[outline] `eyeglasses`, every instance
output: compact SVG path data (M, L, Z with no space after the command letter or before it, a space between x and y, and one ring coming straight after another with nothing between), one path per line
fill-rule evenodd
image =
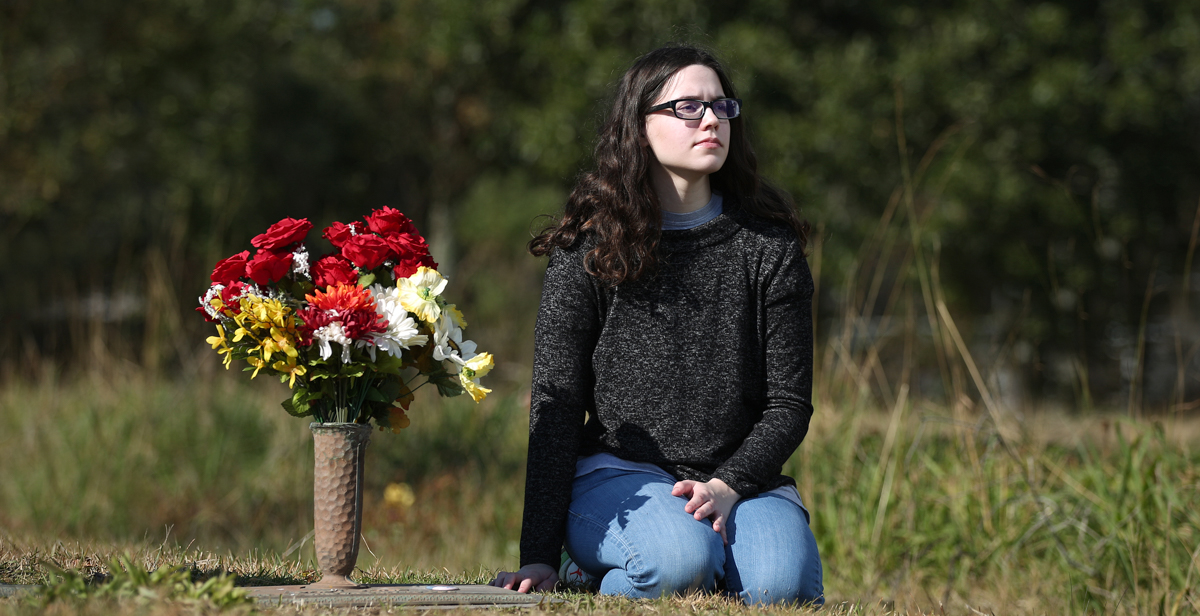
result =
M706 101L691 99L679 99L666 102L649 108L647 113L668 109L672 110L675 116L680 119L691 120L701 119L707 108L711 108L718 119L730 119L738 117L740 113L741 100L733 98L719 98L712 101Z

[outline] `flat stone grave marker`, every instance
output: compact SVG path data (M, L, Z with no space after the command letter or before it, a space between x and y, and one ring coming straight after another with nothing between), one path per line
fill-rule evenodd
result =
M371 607L384 606L407 607L530 607L564 602L562 600L532 593L526 594L486 585L410 585L369 584L357 589L317 589L306 586L286 586L242 587L261 606L305 605L325 607Z
M287 605L329 607L379 607L448 608L454 607L475 608L497 607L516 608L562 603L564 600L531 593L526 594L486 585L419 585L368 584L356 589L318 589L305 585L242 587L257 604L264 607L275 607ZM18 585L0 584L0 598L13 597L37 592L38 585Z

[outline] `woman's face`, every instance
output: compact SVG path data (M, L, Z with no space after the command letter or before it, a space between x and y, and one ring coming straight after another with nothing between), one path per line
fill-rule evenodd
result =
M703 117L695 120L678 119L669 108L648 114L645 119L645 143L649 146L657 160L668 173L686 181L695 181L720 169L727 157L730 139L730 121L718 119L711 108L706 108ZM725 96L716 72L710 68L702 65L691 65L680 70L668 80L657 100L651 106L679 99L692 99L710 101Z

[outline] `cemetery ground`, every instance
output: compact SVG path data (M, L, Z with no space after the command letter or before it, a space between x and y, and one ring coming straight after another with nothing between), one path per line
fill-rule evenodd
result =
M819 393L810 435L786 466L810 511L824 566L828 613L994 614L1183 614L1200 612L1200 422L1178 414L1134 418L1119 412L1070 413L1033 408L996 415L963 399L952 405L897 397L892 407L831 401L867 398ZM265 378L243 383L239 374L199 375L189 379L157 377L134 369L67 378L48 374L35 384L11 381L0 392L0 584L42 584L58 597L0 599L0 613L168 614L257 609L240 601L233 585L304 584L317 577L311 542L312 445L307 420L288 417L278 405L286 390ZM480 405L418 393L410 427L399 434L374 432L368 453L359 581L378 583L487 583L497 570L517 566L527 424L526 395L515 378ZM752 611L720 597L698 596L635 602L564 590L561 604L530 610L575 614L740 614Z

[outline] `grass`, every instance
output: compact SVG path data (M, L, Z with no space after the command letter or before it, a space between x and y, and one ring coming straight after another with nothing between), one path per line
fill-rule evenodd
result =
M1200 421L1131 421L1109 416L1031 414L1000 432L988 414L963 404L948 408L904 400L890 412L820 403L809 437L784 470L798 479L824 561L827 597L882 614L881 599L909 613L1200 613L1200 437ZM108 575L110 559L128 553L150 571L165 563L190 567L203 577L230 571L244 584L302 583L316 576L311 544L311 439L305 421L289 418L277 405L283 391L269 381L242 382L239 375L200 376L184 382L135 374L4 386L0 400L0 583L46 583L55 567L92 576ZM412 427L401 434L375 432L368 452L363 547L359 561L362 579L379 582L431 581L478 582L517 564L527 414L521 391L493 396L477 407L460 399L419 398ZM684 598L646 605L568 592L568 611L609 614L647 608L674 613L745 611L715 598ZM115 599L92 599L83 610L135 610ZM390 484L411 488L413 501L383 498ZM170 601L136 610L184 609ZM4 610L27 610L10 600Z

